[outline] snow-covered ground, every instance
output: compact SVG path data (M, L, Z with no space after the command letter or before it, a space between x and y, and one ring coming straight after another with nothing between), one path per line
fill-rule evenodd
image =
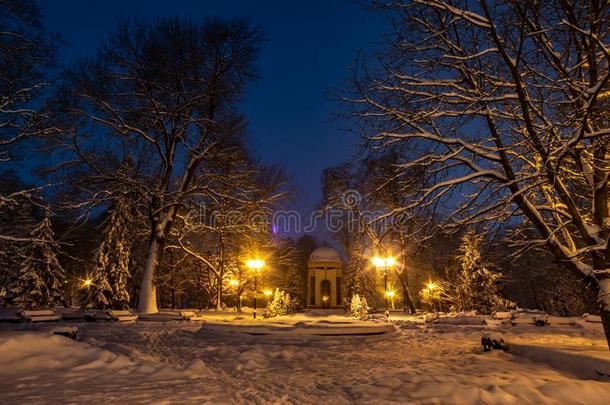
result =
M371 336L319 336L303 334L271 335L258 336L211 328L188 322L78 323L82 340L77 342L61 336L51 336L50 331L57 325L1 325L0 330L0 403L159 403L296 403L344 403L499 404L608 404L610 399L610 368L610 357L599 325L590 325L586 328L571 326L525 326L503 327L493 333L503 333L512 346L508 352L481 352L480 340L486 326L448 323L424 324L411 322L413 317L392 316L397 319L395 332ZM321 318L300 315L274 320L278 327L307 328L351 325L365 328L374 324L360 324L340 315ZM267 324L235 314L208 314L211 324Z

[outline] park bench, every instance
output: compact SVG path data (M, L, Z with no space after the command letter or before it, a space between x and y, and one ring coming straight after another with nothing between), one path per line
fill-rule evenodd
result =
M182 320L195 321L203 321L204 317L198 314L197 312L193 311L180 311L179 313Z
M19 309L13 308L1 308L0 311L0 322L4 322L17 323L22 321L21 311Z
M61 308L57 310L61 317L63 321L81 321L86 319L86 312L80 308Z
M86 311L86 319L89 321L105 321L128 322L135 322L138 318L138 316L129 310L100 310L96 311Z
M129 310L109 310L108 313L111 319L111 320L121 322L134 322L138 319L138 315Z
M600 316L588 314L584 314L582 318L585 322L592 323L597 323L601 324L602 322L601 318Z
M21 310L21 315L24 320L36 323L37 322L53 322L61 320L61 316L54 310Z

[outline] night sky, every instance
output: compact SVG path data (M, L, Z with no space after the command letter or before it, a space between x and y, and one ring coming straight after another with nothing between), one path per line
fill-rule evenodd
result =
M249 89L243 108L250 122L250 137L252 148L264 161L281 164L287 168L298 191L298 198L290 206L306 214L320 202L320 174L325 167L349 160L358 150L358 137L343 131L350 124L337 116L343 107L338 102L328 100L326 94L330 87L346 87L350 74L350 68L359 51L370 52L380 43L380 34L386 29L381 16L346 0L292 2L288 1L198 1L194 0L168 1L123 1L41 0L40 5L48 29L61 35L68 45L60 52L61 63L68 63L78 57L93 55L109 29L113 29L121 18L150 18L179 15L193 18L246 16L265 31L267 39L259 61L262 78Z

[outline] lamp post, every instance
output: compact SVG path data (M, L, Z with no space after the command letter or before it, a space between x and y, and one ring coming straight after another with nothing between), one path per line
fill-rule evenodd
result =
M435 311L437 311L437 299L435 294L437 294L435 292L438 287L436 283L432 281L429 281L426 285L427 289L430 291L430 295L432 299L434 312ZM438 306L440 311L440 300Z
M384 283L385 310L385 315L388 320L389 318L389 307L388 284L388 280L387 273L388 269L395 265L395 259L392 257L381 257L375 256L372 260L373 264L375 265L377 269L381 269L383 271Z
M241 303L239 302L241 297L240 298L239 289L239 280L234 278L233 278L229 280L229 285L235 289L235 296L236 302L235 307L236 305L236 311L240 310L241 313Z
M264 260L257 259L247 260L246 266L254 272L254 287L253 310L253 319L256 319L257 305L257 283L258 273L261 271L265 264Z

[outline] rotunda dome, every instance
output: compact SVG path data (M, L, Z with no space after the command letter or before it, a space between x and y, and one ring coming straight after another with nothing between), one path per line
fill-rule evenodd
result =
M329 247L321 247L314 250L311 254L309 258L309 262L332 262L341 263L341 259L339 253L335 250Z

